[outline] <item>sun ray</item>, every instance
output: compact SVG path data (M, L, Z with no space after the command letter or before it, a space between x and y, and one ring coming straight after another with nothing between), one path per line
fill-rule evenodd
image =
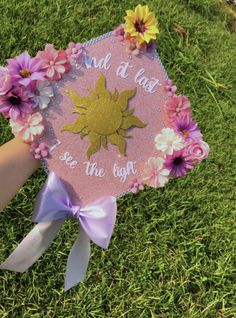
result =
M117 133L115 134L109 135L108 138L109 142L112 143L112 144L117 146L119 150L122 155L126 155L126 142L124 138Z
M100 136L94 132L90 132L92 133L87 137L89 138L90 146L87 151L87 156L89 160L91 156L92 155L98 151L100 150L101 144L101 136Z
M80 133L85 127L86 129L86 121L84 119L85 116L81 115L73 124L68 124L63 126L61 130L62 131L68 131L68 130L74 133Z
M143 124L139 118L133 115L132 116L124 117L123 120L122 128L124 129L128 129L132 127L133 126L139 127L140 128L144 128L146 125L144 123Z
M129 90L122 91L117 100L117 102L120 106L122 111L126 110L128 106L128 101L131 97L135 96L136 92L136 88Z
M64 92L68 93L71 98L72 101L76 108L76 109L80 110L78 109L85 109L89 106L90 102L90 97L86 96L80 96L72 90L67 90Z

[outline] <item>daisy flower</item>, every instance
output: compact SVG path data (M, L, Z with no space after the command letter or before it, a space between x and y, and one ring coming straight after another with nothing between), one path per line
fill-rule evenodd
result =
M185 141L184 140L180 135L176 134L174 130L171 128L163 128L161 132L161 134L156 135L155 140L155 145L156 149L161 151L165 154L172 155L174 151L182 149L185 145Z
M197 140L201 139L202 137L202 135L199 128L198 129L198 124L197 122L192 120L189 115L185 115L184 117L179 118L177 117L175 122L173 123L174 129L177 133L183 137L186 141Z
M164 167L168 169L170 172L170 176L175 177L180 177L186 175L189 170L193 169L195 165L193 160L191 156L189 156L185 149L182 149L178 151L174 151L172 155L167 155L165 160Z
M176 120L176 117L184 117L182 116L187 115L191 116L192 111L191 110L190 106L190 102L188 98L184 96L180 95L179 96L175 95L174 95L166 102L165 106L170 122L172 122Z
M149 43L152 39L156 40L156 36L159 32L157 25L158 23L153 12L150 12L148 6L146 5L142 6L139 4L135 9L134 11L130 10L126 10L127 16L125 16L125 20L126 22L124 31L132 37L135 37L140 44L144 42Z
M14 84L18 83L24 86L28 86L33 80L43 80L44 78L45 73L42 69L42 62L40 59L36 58L31 58L28 52L26 51L12 59L8 59L8 68Z
M16 120L25 117L27 113L28 114L33 112L32 106L32 102L27 92L21 87L14 87L4 96L0 96L0 112L5 116L3 117L9 118L9 116L12 120Z

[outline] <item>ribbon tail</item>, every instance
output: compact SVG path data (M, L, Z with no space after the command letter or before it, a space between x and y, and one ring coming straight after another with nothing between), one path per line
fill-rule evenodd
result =
M80 226L80 231L76 241L75 241L68 257L67 264L65 280L65 291L69 290L71 288L80 282L85 278L89 261L90 255L90 240L84 230Z
M0 269L6 269L12 271L19 272L23 273L24 272L37 261L37 259L41 256L51 243L57 235L64 221L65 220L58 220L56 221L43 222L36 225L23 240L4 262L0 265Z

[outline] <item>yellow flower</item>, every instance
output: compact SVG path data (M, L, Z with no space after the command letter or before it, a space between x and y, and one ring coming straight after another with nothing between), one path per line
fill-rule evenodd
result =
M139 4L135 9L134 11L130 10L126 10L127 16L126 15L125 18L126 24L125 28L125 32L131 36L136 38L139 43L143 43L144 42L149 43L152 39L155 40L157 36L155 35L159 33L158 26L158 22L156 18L154 13L149 11L149 9L147 5L142 6Z

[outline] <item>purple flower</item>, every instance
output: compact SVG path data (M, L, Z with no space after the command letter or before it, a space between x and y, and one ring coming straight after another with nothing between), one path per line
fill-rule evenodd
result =
M14 87L4 96L0 96L0 112L5 116L3 117L9 118L9 117L14 121L25 117L25 114L29 114L33 112L32 106L32 102L28 95L28 93L21 87Z
M49 150L47 144L43 142L42 143L34 142L33 142L30 147L30 152L33 156L35 159L39 160L48 156L49 154Z
M85 50L81 44L79 43L70 42L66 51L66 52L68 56L71 60L72 61L80 61L82 59L83 55L85 52Z
M24 86L28 86L33 80L43 80L44 78L45 73L42 69L42 61L38 58L31 58L27 51L26 51L12 59L8 59L8 66L9 72L12 77L13 81L13 83L18 83Z
M202 135L199 128L198 129L198 124L195 120L194 122L189 115L186 115L181 118L176 117L176 121L173 122L175 132L176 132L182 136L186 141L196 141L201 139L202 137Z
M186 152L185 148L183 149L178 151L174 151L172 155L167 155L165 160L164 167L168 169L170 172L170 176L175 177L180 177L186 175L188 171L194 168L194 161L192 157Z
M172 95L173 97L175 93L177 89L177 88L174 84L173 86L173 81L169 79L165 81L163 85L164 90L168 96L172 97Z
M4 67L0 67L0 96L2 96L6 94L12 87L12 79L9 73L9 71L8 69Z
M150 54L151 54L156 51L157 47L156 42L155 40L151 40L147 45L146 43L146 52Z

